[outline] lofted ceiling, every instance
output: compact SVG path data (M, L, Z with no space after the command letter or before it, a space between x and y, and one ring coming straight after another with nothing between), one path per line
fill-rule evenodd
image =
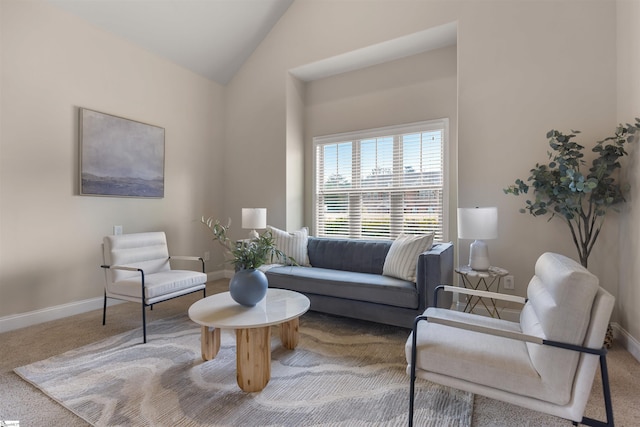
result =
M289 7L294 0L47 0L51 4L79 17L108 32L112 33L213 81L226 85Z
M213 81L226 85L295 0L46 0L51 4L79 17L108 32L112 33ZM291 70L292 74L304 81L309 81L374 65L457 43L457 24L453 22L335 56Z

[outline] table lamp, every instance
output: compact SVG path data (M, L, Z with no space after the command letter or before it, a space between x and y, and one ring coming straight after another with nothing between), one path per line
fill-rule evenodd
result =
M250 239L257 239L259 235L256 229L262 229L266 228L267 212L266 208L242 208L242 229L251 229L249 236Z
M474 208L458 208L457 214L458 224L458 237L461 239L472 239L475 241L470 245L469 262L470 269L484 271L489 269L490 265L488 248L484 240L497 238L498 213L496 207L491 207L481 208L478 207Z

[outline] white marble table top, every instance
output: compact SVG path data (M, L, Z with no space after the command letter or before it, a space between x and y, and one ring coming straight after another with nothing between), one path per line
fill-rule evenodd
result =
M483 271L473 270L469 265L461 266L454 270L458 273L471 277L479 277L484 278L500 276L500 277L505 276L509 274L508 270L498 267L492 266L488 268L490 269Z
M188 314L191 320L200 325L224 329L239 329L263 327L282 323L300 316L310 308L310 301L306 296L297 292L286 290L269 288L266 297L253 307L242 306L234 301L228 292L216 294L202 299L194 303L189 309Z

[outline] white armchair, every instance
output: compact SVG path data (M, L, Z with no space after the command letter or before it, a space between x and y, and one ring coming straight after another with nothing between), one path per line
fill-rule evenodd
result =
M107 236L103 240L103 267L105 274L105 283L103 317L103 325L106 325L106 318L107 298L111 298L141 303L142 308L143 338L146 344L146 307L167 300L201 290L206 297L206 284L207 278L203 259L199 257L187 256L177 256L169 257L165 232L150 232ZM187 270L172 270L170 264L171 259L200 261L202 268L202 272Z
M412 333L406 343L407 370L411 377L409 426L413 424L414 398L414 385L416 377L571 420L574 424L581 423L593 426L614 425L606 362L606 350L602 346L608 323L614 304L614 297L599 286L598 278L574 261L559 254L545 253L536 261L535 274L529 284L525 298L448 286L442 286L442 290L524 303L519 322L513 322L445 309L431 307L416 319ZM607 422L601 422L583 416L597 368L600 361Z

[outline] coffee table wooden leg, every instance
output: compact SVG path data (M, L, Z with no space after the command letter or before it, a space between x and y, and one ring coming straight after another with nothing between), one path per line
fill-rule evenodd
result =
M267 384L270 378L271 352L270 340L271 334L271 327L259 327L261 328L240 329L236 330L237 375L237 383L242 390L248 392L253 392L262 390Z
M299 339L299 318L296 318L289 321L285 322L280 325L280 338L283 346L288 349L293 350L297 346Z
M201 343L202 357L204 361L212 360L216 356L219 351L220 347L220 328L213 328L206 326L201 326Z

